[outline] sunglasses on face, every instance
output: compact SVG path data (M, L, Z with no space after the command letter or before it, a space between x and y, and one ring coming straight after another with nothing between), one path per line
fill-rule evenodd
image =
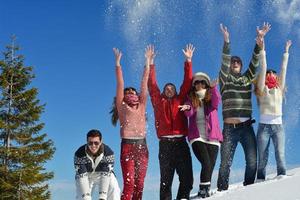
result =
M89 141L88 144L90 146L94 146L92 145L99 146L100 142L96 141Z
M232 60L231 63L235 63L235 62L240 64L242 63L238 60Z
M202 84L203 85L207 85L206 82L207 81L202 80L198 80L194 82L194 85Z

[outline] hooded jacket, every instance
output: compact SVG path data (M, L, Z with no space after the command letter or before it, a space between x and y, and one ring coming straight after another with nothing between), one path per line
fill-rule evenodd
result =
M157 84L155 66L153 65L150 66L150 73L148 83L149 92L154 110L155 120L155 126L157 133L158 138L164 136L183 135L187 136L188 132L188 126L187 119L184 114L178 107L178 106L183 104L191 86L192 82L192 62L185 62L184 67L184 79L182 84L180 88L179 94L176 94L173 98L169 98L164 95L160 90Z
M219 142L223 141L223 136L220 128L218 116L218 106L220 102L221 97L217 90L216 86L210 89L211 93L211 104L208 106L204 106L204 110L206 130L207 137L209 141L219 141ZM184 112L185 114L189 119L189 127L188 140L190 141L192 140L200 137L200 133L198 128L197 125L197 108L194 108L190 99L189 98L185 104L190 105L191 109L187 111Z

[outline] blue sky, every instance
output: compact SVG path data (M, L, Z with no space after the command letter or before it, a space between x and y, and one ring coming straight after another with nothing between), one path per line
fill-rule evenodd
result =
M112 147L116 155L116 164L115 169L121 188L122 182L119 159L120 144L119 127L111 126L109 113L116 86L114 71L114 60L112 48L117 47L123 51L122 62L126 86L133 86L139 89L144 60L144 49L148 43L154 44L158 52L156 59L158 84L162 87L166 82L174 82L178 88L182 82L184 57L181 50L188 43L193 43L196 48L193 59L193 72L203 71L209 74L212 78L217 76L220 65L223 40L218 24L222 23L228 26L232 45L232 53L240 56L243 60L246 69L254 46L255 29L265 21L271 22L272 28L266 38L266 46L268 65L279 70L284 46L287 39L294 41L291 48L287 76L288 90L284 107L284 120L286 131L286 159L289 167L300 166L299 146L300 82L299 72L300 54L300 0L252 1L243 0L227 1L207 0L193 0L189 1L179 0L170 2L155 0L91 0L87 1L77 0L70 1L66 0L12 0L2 2L2 9L0 13L0 50L4 50L5 45L9 44L11 35L16 34L18 44L22 47L21 54L25 55L25 64L34 66L36 78L31 85L39 88L39 99L46 104L46 109L41 119L46 125L44 130L55 143L57 150L53 160L47 163L46 168L55 172L55 178L51 180L52 200L75 199L73 156L75 150L85 142L85 135L89 129L96 128L102 132L106 143ZM159 188L158 142L153 123L153 111L149 98L147 112L149 121L147 137L150 154L149 166L145 184L144 199L158 199ZM243 154L239 146L233 164L232 181L241 180L244 166ZM193 157L195 183L193 192L198 189L200 163ZM258 119L255 97L253 98L254 110L253 116ZM270 156L270 166L275 164L273 152ZM219 161L214 169L218 170Z

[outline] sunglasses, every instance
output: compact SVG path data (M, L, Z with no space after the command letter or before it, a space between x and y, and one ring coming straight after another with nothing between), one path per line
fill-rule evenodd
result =
M203 85L207 85L206 81L202 80L196 80L194 83L194 85L202 84Z
M230 62L233 63L235 63L236 62L240 64L241 64L241 61L239 60L234 59Z
M92 145L99 146L100 142L96 141L92 142L94 141L89 141L88 144L90 146L94 146Z

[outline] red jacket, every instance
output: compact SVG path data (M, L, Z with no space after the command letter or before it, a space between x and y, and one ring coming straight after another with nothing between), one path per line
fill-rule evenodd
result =
M187 119L184 114L184 112L180 111L178 107L179 105L183 105L186 97L191 87L192 83L192 62L185 62L184 71L184 79L182 85L181 85L179 94L174 97L170 99L168 98L162 93L160 91L157 84L156 77L155 66L153 65L150 66L150 73L148 83L149 92L154 110L155 118L155 125L157 133L158 139L162 136L171 135L183 135L188 136L188 126Z

